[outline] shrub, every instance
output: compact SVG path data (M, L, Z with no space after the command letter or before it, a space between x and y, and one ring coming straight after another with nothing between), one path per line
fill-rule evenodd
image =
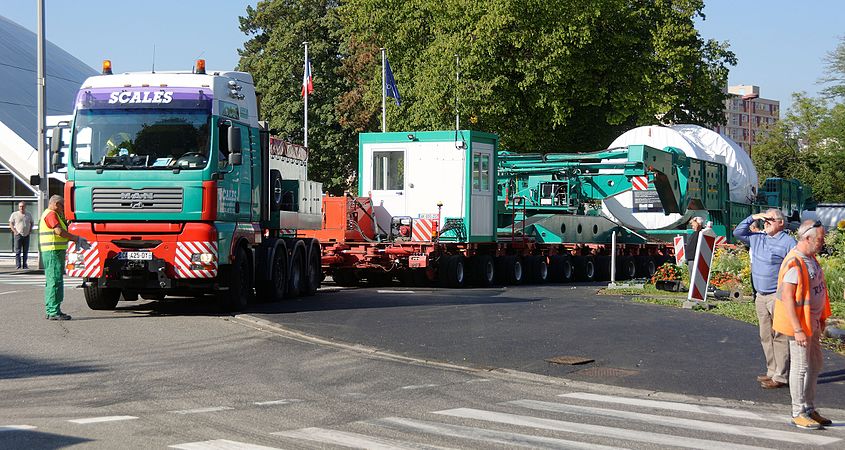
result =
M715 273L721 273L733 275L736 284L732 287L740 289L743 294L748 295L752 294L751 281L751 269L749 253L744 247L731 248L719 247L714 254L714 258L712 266L711 284L717 287L722 288L714 280ZM728 281L720 279L716 281Z
M822 256L818 258L824 274L831 302L845 302L843 299L843 290L845 290L845 258L832 256Z
M731 290L741 287L741 282L739 276L734 273L713 271L710 277L710 284L718 289Z
M650 280L650 284L655 284L659 280L668 280L683 281L688 278L687 269L686 265L677 265L670 263L665 263L660 266Z

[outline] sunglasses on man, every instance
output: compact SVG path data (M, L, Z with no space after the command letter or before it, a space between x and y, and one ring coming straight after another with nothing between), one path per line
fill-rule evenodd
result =
M816 228L823 227L823 225L821 221L817 220L811 227L805 230L804 231L801 235L803 236L805 235L810 231Z

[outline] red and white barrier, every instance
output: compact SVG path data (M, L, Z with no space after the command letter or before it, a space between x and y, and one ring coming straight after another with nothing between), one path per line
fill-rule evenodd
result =
M431 242L436 233L438 221L437 219L427 218L415 218L412 222L412 241L425 242Z
M76 243L72 241L68 243L68 248L66 254L65 271L68 277L100 277L102 268L98 248L98 242L91 242L87 250L77 246ZM75 254L83 253L84 264L75 264L76 259ZM71 260L75 263L71 266L68 264Z
M706 299L707 289L711 272L711 266L717 237L714 231L709 227L704 229L700 232L695 255L694 263L690 277L690 286L688 296L688 300L702 302Z
M686 264L685 250L684 237L680 236L675 236L673 244L675 257L675 261L676 265Z
M631 183L634 190L648 190L648 176L635 176L631 178Z

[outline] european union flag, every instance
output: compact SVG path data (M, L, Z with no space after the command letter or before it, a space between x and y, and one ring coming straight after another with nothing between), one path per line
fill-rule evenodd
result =
M397 106L401 105L401 97L395 82L394 76L393 74L388 60L385 57L385 88L386 96L389 97L394 98Z

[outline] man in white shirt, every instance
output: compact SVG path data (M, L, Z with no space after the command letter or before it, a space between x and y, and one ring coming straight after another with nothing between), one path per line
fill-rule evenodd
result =
M11 214L9 221L11 233L13 234L14 249L16 258L16 269L28 269L27 261L29 248L30 235L33 225L33 219L30 213L26 209L26 202L22 201L18 205L18 210Z

